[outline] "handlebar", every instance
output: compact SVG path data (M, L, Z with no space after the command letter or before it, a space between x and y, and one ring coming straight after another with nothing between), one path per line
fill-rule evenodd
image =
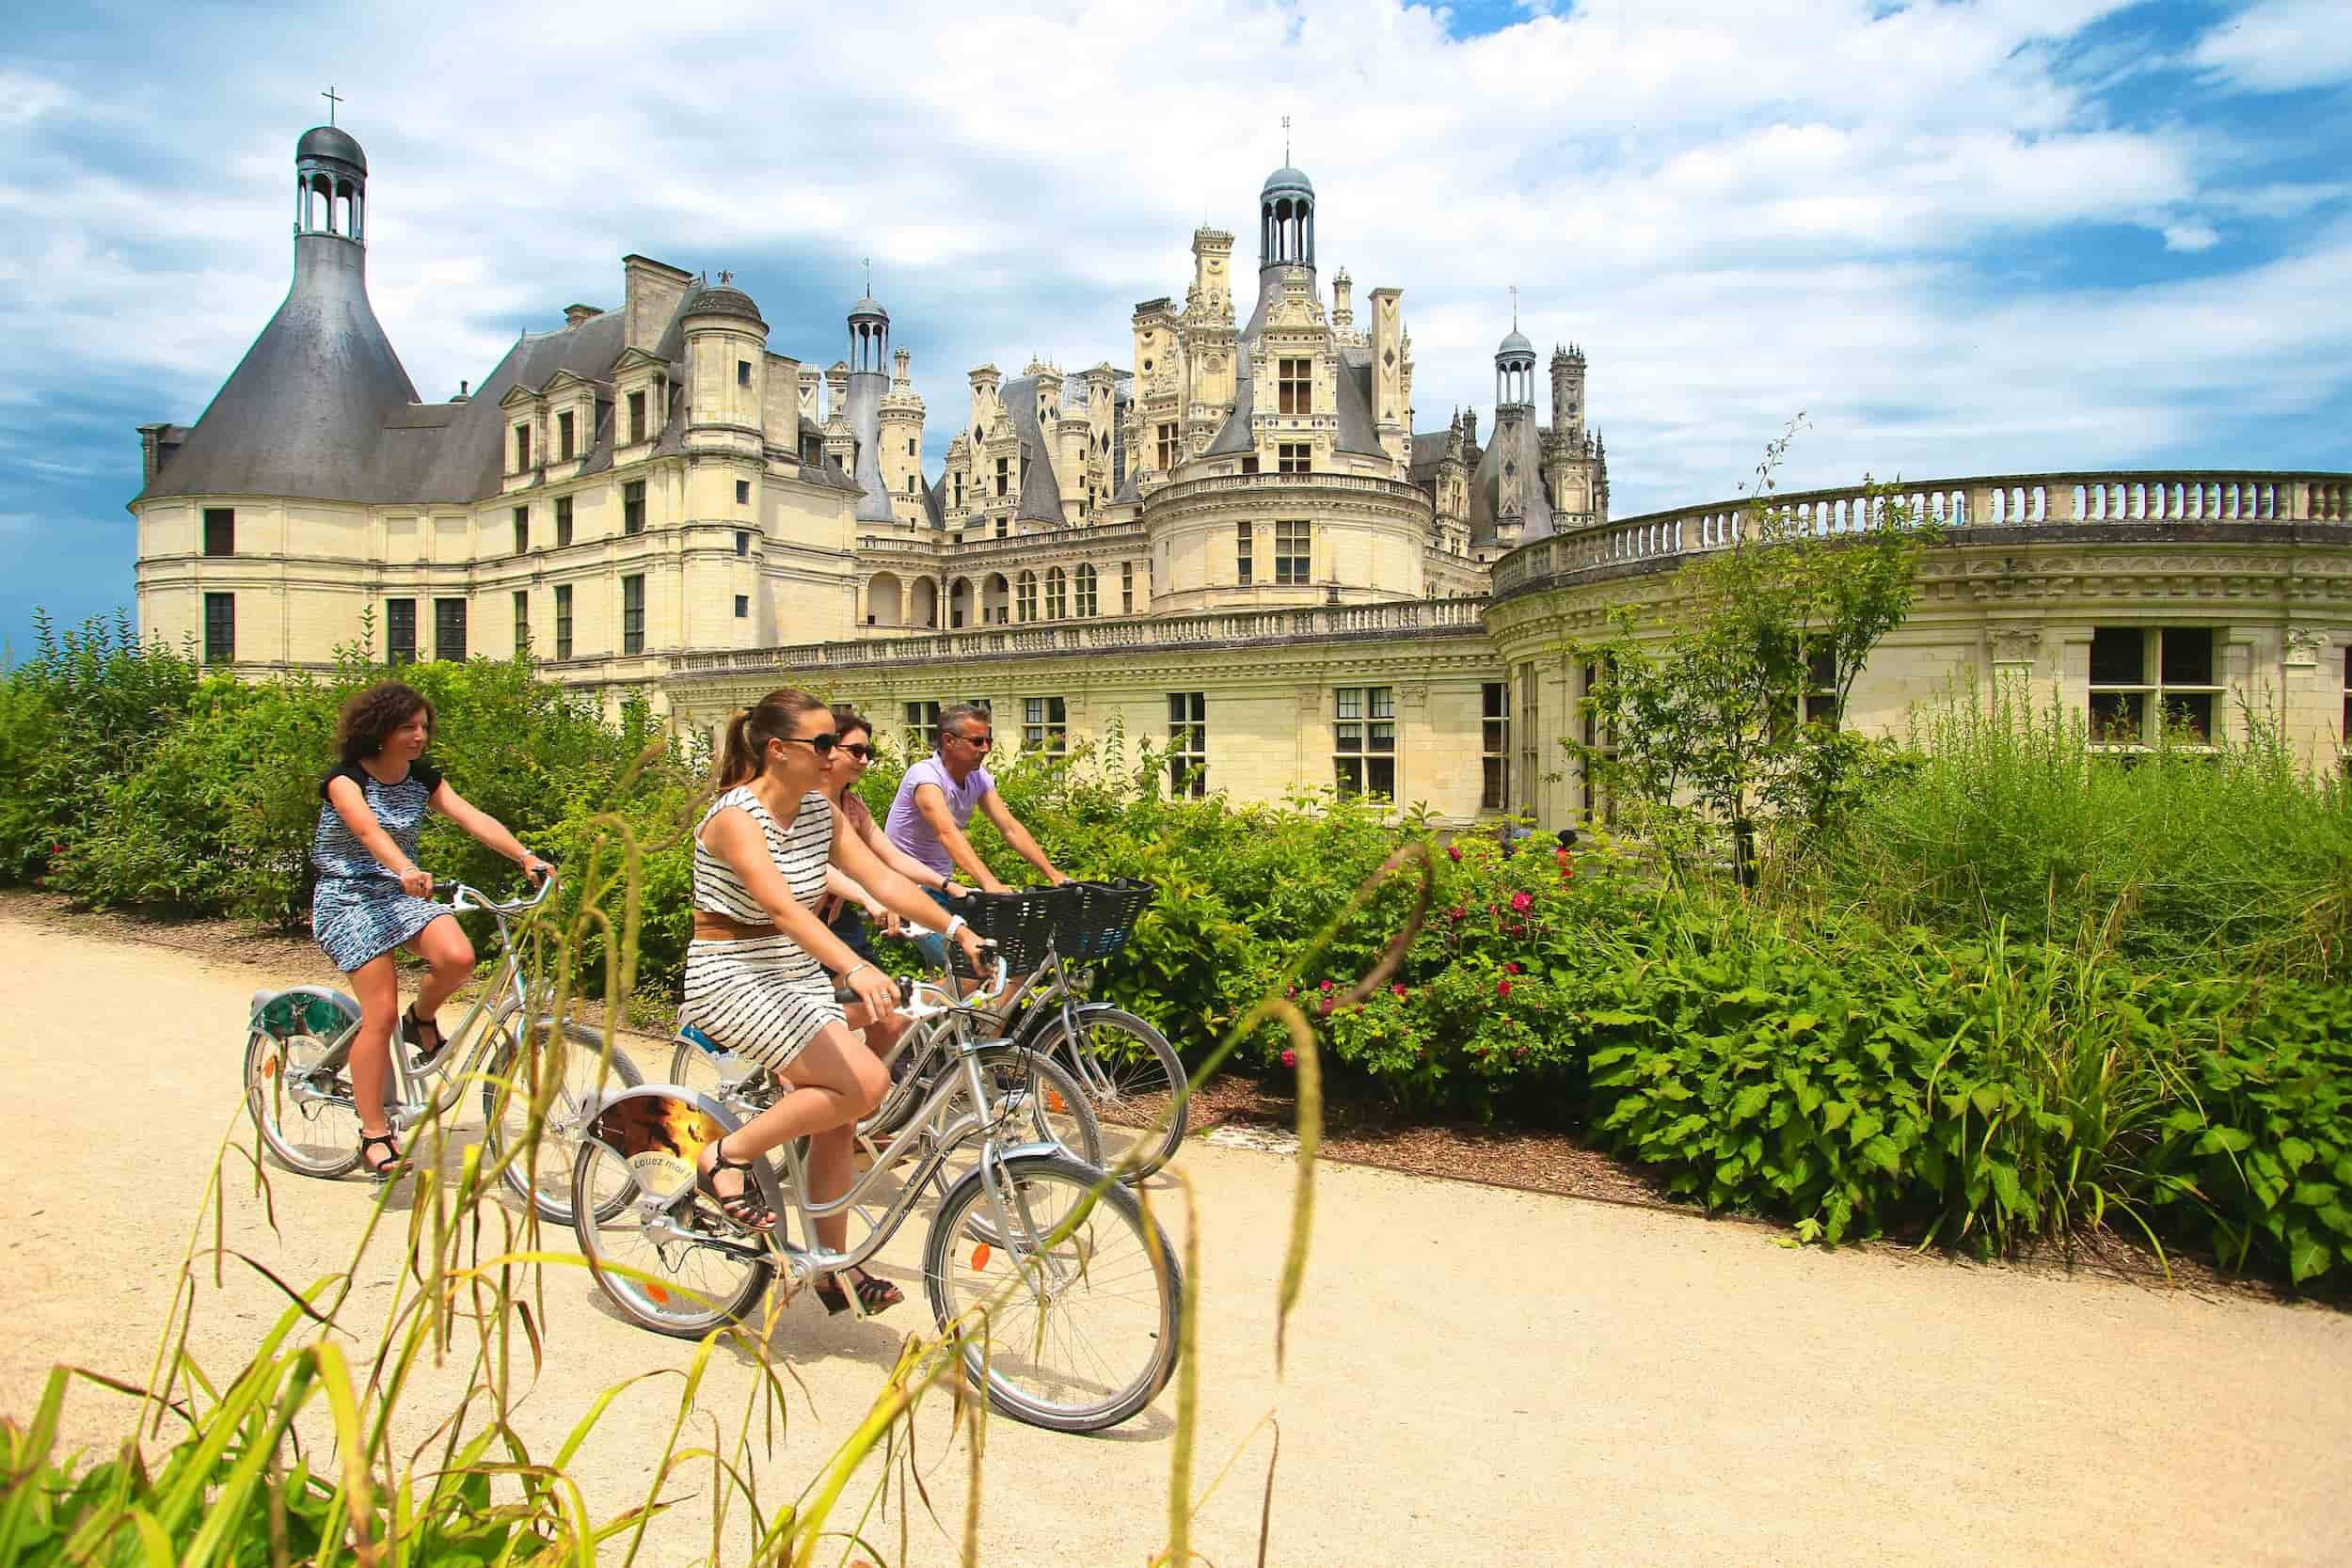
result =
M547 898L559 879L551 866L539 882L535 891L519 898L503 902L492 899L479 890L454 879L437 879L432 884L432 896L450 898L455 910L480 909L499 916L508 916L534 910Z
M1009 980L1007 961L1000 954L993 960L994 974L991 983L966 997L935 1004L922 1002L914 996L917 990L929 990L945 997L950 993L921 980L904 983L905 998L894 1013L912 1022L942 1015L959 1006L974 1007L992 1003L1001 996ZM846 1006L861 1005L863 1000L852 988L835 984L834 994L836 1001ZM983 942L993 949L995 943Z

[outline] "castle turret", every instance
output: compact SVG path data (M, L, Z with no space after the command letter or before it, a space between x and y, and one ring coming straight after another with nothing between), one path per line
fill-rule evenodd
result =
M1584 423L1586 360L1579 346L1571 345L1565 348L1556 347L1550 362L1552 428L1557 436L1573 447L1581 443Z
M682 309L689 410L686 436L690 449L736 450L756 457L762 444L768 325L749 295L732 286L730 274L721 273L721 282L691 294Z
M914 526L929 520L922 491L921 445L926 406L911 384L910 353L902 347L893 352L893 370L888 389L880 404L879 419L881 469L898 520Z
M849 314L850 355L846 379L846 420L854 441L851 474L863 492L853 513L858 521L892 521L898 515L881 461L881 406L887 392L888 315L871 295L858 299Z

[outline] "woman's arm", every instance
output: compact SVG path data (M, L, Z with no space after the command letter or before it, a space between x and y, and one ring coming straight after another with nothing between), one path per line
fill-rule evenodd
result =
M921 888L935 888L946 893L958 885L952 876L944 875L908 854L889 840L879 822L868 813L861 819L858 835L861 841L887 866Z
M444 780L435 790L428 803L485 846L516 862L535 881L544 874L548 864L526 848L501 823L468 801Z
M860 835L844 824L836 827L833 859L852 878L873 892L885 908L914 925L936 929L941 921L939 908L917 886L889 867L866 847ZM959 926L952 934L962 944L977 972L979 962L978 942L967 927Z
M421 898L431 894L431 877L415 866L381 825L358 783L345 775L329 779L326 796L353 835L402 883L405 892Z

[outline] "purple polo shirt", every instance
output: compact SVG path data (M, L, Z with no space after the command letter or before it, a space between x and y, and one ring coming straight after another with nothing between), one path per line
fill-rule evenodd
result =
M937 755L920 760L907 769L889 811L884 829L885 837L898 848L945 876L954 870L951 858L914 803L915 790L925 783L938 787L945 797L948 812L959 829L965 828L984 797L995 787L986 767L976 768L961 785L958 785Z

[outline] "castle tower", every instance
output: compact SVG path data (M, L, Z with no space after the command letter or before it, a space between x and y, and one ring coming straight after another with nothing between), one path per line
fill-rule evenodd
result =
M926 411L924 402L912 387L909 352L901 347L892 354L893 370L888 389L881 401L879 412L880 459L883 479L898 521L911 525L924 524L928 516L922 491L921 442Z
M1579 346L1571 345L1565 348L1556 347L1550 361L1552 428L1561 440L1581 446L1584 423L1586 360Z
M685 437L691 450L736 451L755 458L761 451L768 326L755 303L722 272L720 284L702 289L689 298L682 311L690 415Z
M850 356L848 360L846 420L854 442L852 477L863 491L853 514L858 521L888 522L898 518L892 494L882 466L881 409L888 389L887 371L889 319L883 308L869 295L857 300L848 317Z
M1314 194L1311 182L1301 170L1286 165L1269 176L1261 192L1260 258L1262 273L1278 267L1297 266L1314 269Z
M197 423L183 436L164 425L147 432L147 498L211 494L346 499L371 496L377 487L372 467L389 414L419 400L371 305L365 278L366 156L357 140L339 127L309 129L297 141L294 274L287 295Z
M1330 318L1331 326L1336 333L1353 333L1355 320L1352 300L1352 277L1343 266L1335 277L1333 284L1333 302Z
M1495 356L1497 420L1499 428L1506 408L1520 407L1532 415L1534 407L1534 379L1536 358L1533 344L1515 325L1502 341Z

